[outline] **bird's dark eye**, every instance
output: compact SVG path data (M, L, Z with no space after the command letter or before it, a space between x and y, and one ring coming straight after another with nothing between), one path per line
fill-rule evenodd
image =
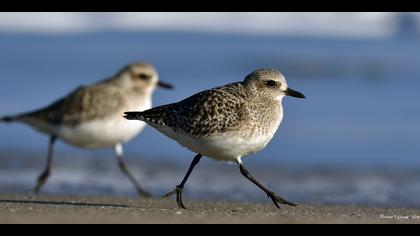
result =
M138 78L141 79L146 80L150 78L150 76L146 74L142 73L138 75Z
M269 87L273 87L277 86L277 82L273 80L270 80L266 82L266 85Z

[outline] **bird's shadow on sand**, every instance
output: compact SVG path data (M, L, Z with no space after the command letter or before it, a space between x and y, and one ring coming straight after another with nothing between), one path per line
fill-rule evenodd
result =
M116 204L109 204L89 203L75 202L55 201L47 201L27 200L0 200L0 204L23 204L48 205L67 206L88 207L101 207L122 208L133 208L133 206Z

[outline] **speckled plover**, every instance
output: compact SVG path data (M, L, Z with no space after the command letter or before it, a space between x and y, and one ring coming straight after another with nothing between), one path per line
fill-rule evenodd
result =
M282 122L283 116L282 100L286 96L305 98L303 94L288 87L286 80L279 71L272 69L261 69L253 72L247 76L243 82L234 83L199 93L178 103L161 106L141 112L126 112L125 118L131 120L139 120L147 123L168 137L173 139L183 146L198 154L194 159L188 171L181 184L177 186L175 190L165 195L177 194L177 203L180 208L185 208L182 199L183 188L193 169L199 162L202 157L206 156L215 160L233 162L237 163L243 176L244 176L264 191L277 207L281 204L295 206L297 205L282 198L258 182L243 165L242 158L255 153L265 148L273 137Z

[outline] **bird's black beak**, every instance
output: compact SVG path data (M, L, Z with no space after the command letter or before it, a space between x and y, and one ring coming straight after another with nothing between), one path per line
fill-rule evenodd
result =
M285 96L290 96L292 97L305 99L306 98L304 94L295 90L288 88L285 93L287 95Z
M158 82L158 86L159 88L170 89L174 89L174 86L168 83L167 83L160 81Z

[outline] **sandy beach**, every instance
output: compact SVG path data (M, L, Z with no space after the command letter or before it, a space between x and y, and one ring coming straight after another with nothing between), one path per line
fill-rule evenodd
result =
M0 224L31 223L39 224L50 223L88 223L99 224L104 223L117 224L121 223L134 224L150 224L167 223L171 224L186 223L200 224L204 223L211 224L215 223L230 224L267 224L290 223L294 224L307 223L415 223L420 223L420 209L393 209L362 207L310 205L301 205L295 208L285 206L279 210L269 204L256 204L221 202L209 202L187 201L189 210L178 211L173 200L157 199L144 200L133 198L82 197L68 196L43 196L21 195L0 195Z

